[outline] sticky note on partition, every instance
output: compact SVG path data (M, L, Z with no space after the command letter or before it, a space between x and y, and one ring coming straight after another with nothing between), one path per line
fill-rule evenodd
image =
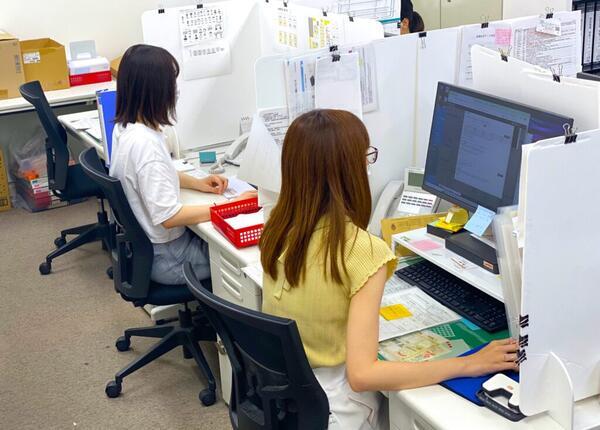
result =
M485 208L481 206L478 206L477 210L469 220L465 226L465 229L478 236L483 236L486 230L490 225L494 218L495 212Z
M411 317L412 313L404 306L400 304L393 305L380 308L380 315L388 321L404 318Z

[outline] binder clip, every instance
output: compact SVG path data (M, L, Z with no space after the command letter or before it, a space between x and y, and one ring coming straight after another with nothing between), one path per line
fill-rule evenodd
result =
M340 61L341 57L335 50L332 54L332 62L336 62Z
M560 83L561 82L560 77L562 75L563 69L562 70L562 65L558 65L557 70L557 72L555 72L553 68L550 69L552 73L553 77L553 81L556 82Z
M417 34L421 42L421 49L425 49L426 47L426 42L427 32L421 32Z
M489 27L489 23L488 22L484 22L482 23L481 24L481 28L484 29Z
M197 10L198 9L202 9L203 8L203 4L200 2L199 1L196 5Z
M563 128L565 131L565 144L569 144L574 143L576 142L577 138L576 130L572 130L574 129L568 124L564 124Z
M288 8L288 3L289 2L285 1L283 3L284 8Z
M508 62L508 56L510 55L511 47L509 46L506 51L500 48L498 49L500 53L501 60L507 62Z
M553 15L554 9L550 7L546 7L546 10L545 19L552 19L553 17Z
M560 84L560 76L558 75L553 73L553 81L555 82L559 82Z
M329 48L329 52L334 52L338 50L338 46L336 45L330 45Z
M354 17L351 15L349 15L349 20L350 22L354 22Z
M327 17L327 12L324 8L322 11L323 17Z
M482 15L481 18L482 23L481 24L481 28L484 29L488 28L489 26L489 16L487 15Z
M160 2L158 5L158 14L162 14L166 12L165 11L164 7Z
M525 328L529 326L529 315L525 315L523 316L519 316L519 322L520 328ZM564 124L566 125L564 127L566 131L568 127L569 127L568 124ZM565 128L566 126L567 128Z
M519 405L519 383L513 380L504 374L501 373L494 376L483 383L482 387L476 394L478 398L487 408L511 421L516 422L520 421L525 417L520 410ZM500 400L501 398L505 399L506 406Z

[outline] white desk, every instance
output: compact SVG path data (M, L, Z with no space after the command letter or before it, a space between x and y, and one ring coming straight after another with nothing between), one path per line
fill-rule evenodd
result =
M66 89L44 92L50 105L54 107L92 102L96 100L96 91L106 89L116 89L116 81L77 86ZM0 115L34 110L33 106L21 97L16 98L6 99L0 101Z
M456 430L486 430L490 429L507 430L560 430L561 428L547 413L527 418L518 423L513 423L500 417L490 410L475 405L442 387L436 385L416 389L385 393L389 400L390 430L428 430L433 429ZM254 264L260 260L260 252L257 246L241 249L237 249L214 228L210 222L189 226L189 228L209 243L213 289L216 295L252 309L260 309L260 292L261 280L248 274L246 267ZM410 242L426 238L436 241L435 237L426 234L425 230L416 230L412 232L399 234L394 240L396 244L402 244L458 276L498 298L502 297L498 276L477 268L459 270L445 249L423 252L410 245ZM181 198L184 204L198 205L226 201L225 197L182 189ZM81 113L63 116L58 119L73 133L89 146L98 148L96 143L90 141L91 137L82 131L69 128L68 120L76 120L82 117ZM596 397L576 404L576 411L584 411L586 415L600 414L600 403ZM226 387L231 385L231 372L223 350L219 348L222 386ZM235 174L236 168L229 168L228 175ZM228 392L224 392L225 401L229 400ZM407 242L403 236L412 240Z
M73 123L81 119L98 119L98 110L93 110L89 111L81 112L70 114L62 115L57 118L64 125L67 132L81 141L88 147L92 147L96 149L100 157L104 159L104 149L102 143L83 130L79 130L73 127Z

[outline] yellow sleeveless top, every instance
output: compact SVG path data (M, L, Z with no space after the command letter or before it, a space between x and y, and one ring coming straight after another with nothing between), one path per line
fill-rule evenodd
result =
M344 281L342 285L336 283L326 275L324 269L329 266L324 260L322 245L326 225L321 220L313 234L308 248L306 272L299 285L295 287L290 286L285 279L283 265L285 254L278 259L278 279L275 280L265 273L263 281L263 303L262 312L295 320L299 329L305 351L312 368L337 366L344 363L346 358L346 332L350 300L383 265L387 265L387 278L391 277L397 265L396 257L384 241L359 228L351 222L347 222L345 259L347 276L342 273Z

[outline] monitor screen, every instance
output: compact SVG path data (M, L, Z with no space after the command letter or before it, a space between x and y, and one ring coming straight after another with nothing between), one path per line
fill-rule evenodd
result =
M427 156L423 189L471 211L480 206L496 211L499 207L517 204L522 145L565 134L565 124L572 126L573 119L533 108L471 90L439 82Z

